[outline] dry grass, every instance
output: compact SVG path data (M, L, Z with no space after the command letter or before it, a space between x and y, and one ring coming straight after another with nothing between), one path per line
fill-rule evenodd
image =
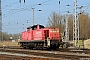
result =
M90 49L90 39L88 39L84 41L85 48L86 48Z
M19 46L18 43L18 42L6 41L2 42L0 42L0 46Z

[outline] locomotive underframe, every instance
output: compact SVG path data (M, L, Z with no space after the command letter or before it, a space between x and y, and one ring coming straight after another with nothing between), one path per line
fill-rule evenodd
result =
M19 43L21 47L25 48L34 49L32 48L42 49L47 48L54 49L58 49L60 45L60 41L58 40L52 40L46 39L48 40L33 40L35 41L32 40L28 41L30 40L26 41L20 41Z

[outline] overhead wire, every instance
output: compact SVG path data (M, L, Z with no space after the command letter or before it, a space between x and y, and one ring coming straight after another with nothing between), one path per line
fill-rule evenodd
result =
M51 0L48 0L41 3L45 3ZM9 15L10 14L10 10L9 13L7 13ZM6 14L4 14L4 18ZM15 14L11 12L12 14ZM30 5L29 6L31 7ZM20 12L20 11L17 11ZM20 7L22 7L20 6ZM27 9L27 8L26 8ZM22 11L22 10L21 11ZM30 11L30 10L29 10ZM16 12L15 13L16 13Z
M50 0L46 3L41 3L41 5L44 5L42 6L46 5L55 3L57 1L53 0L53 1Z
M10 3L5 4L7 5L3 4L6 6L1 8L4 9L5 9L12 6L16 4L18 4L17 1L13 3L8 4Z
M17 13L15 12L13 13L13 12L11 14ZM43 3L45 3L44 1ZM8 12L7 14L9 14ZM19 12L17 11L17 12ZM46 1L47 2L47 1Z
M45 3L44 1L43 3Z
M25 6L21 7L20 6L14 9L9 9L12 10L7 13L2 15L2 16L7 17L4 15L7 15L8 17L8 15L16 13L27 10L29 11L31 10L23 7ZM19 9L18 10L18 8L19 8Z
M41 2L44 3L49 2L51 0L46 0L48 1ZM30 5L30 7L31 7L31 6ZM5 15L5 14L4 13L4 15Z
M44 1L43 3L45 3Z

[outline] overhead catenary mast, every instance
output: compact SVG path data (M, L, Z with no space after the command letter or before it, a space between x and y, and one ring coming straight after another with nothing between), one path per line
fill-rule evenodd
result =
M68 42L69 42L69 33L68 22L68 15L66 13L65 18L65 41ZM69 4L66 6L71 6ZM66 12L69 13L69 10Z
M36 8L32 8L32 22L34 26L34 9ZM24 4L26 1L27 0L23 0ZM20 3L23 1L19 0ZM40 3L40 5L41 5L41 4ZM41 10L40 9L40 11L41 11Z
M0 1L0 41L4 40L2 38L2 16L1 5L1 0Z
M73 40L75 47L77 44L79 48L79 24L78 15L77 11L78 13L77 8L78 4L77 6L77 0L74 0L74 13L73 26Z
M68 25L68 17L69 16L65 15L65 42L69 42L69 36Z
M59 15L60 13L60 0L58 1L59 5Z
M60 0L58 0L59 8L59 15L60 17ZM60 23L60 32L61 30L61 22L60 18L59 16Z
M34 26L34 9L36 8L32 8L32 22Z

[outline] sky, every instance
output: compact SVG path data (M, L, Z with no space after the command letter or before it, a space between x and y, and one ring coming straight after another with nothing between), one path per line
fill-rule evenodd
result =
M25 31L28 26L32 26L33 25L32 20L33 13L32 12L32 8L34 8L34 24L40 24L46 26L46 25L48 22L48 18L52 12L54 12L62 14L66 14L66 11L70 11L70 14L73 14L74 12L74 0L30 0L26 0L24 4L24 0L21 0L21 4L19 1L20 0L1 0L2 12L2 31L5 32L13 34L18 33L22 33L20 32ZM84 11L87 12L89 15L90 13L90 0L77 0L78 4L78 7L83 6L82 10L86 10ZM80 9L78 9L78 12L80 12ZM66 6L69 4L71 6ZM60 1L60 5L59 2ZM40 4L42 5L39 5ZM40 10L42 11L39 11Z

